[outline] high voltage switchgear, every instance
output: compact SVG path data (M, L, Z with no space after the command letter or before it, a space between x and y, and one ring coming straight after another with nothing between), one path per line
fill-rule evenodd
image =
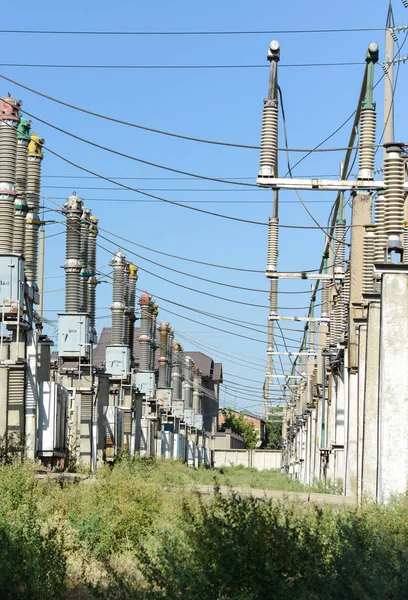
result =
M365 72L346 155L339 180L295 178L289 168L290 178L278 178L276 155L278 147L277 120L276 65L271 70L268 98L265 102L261 138L261 156L257 184L274 190L273 216L269 219L267 275L271 282L284 278L317 280L311 295L310 307L306 316L278 316L274 296L271 292L269 321L290 320L306 322L300 348L284 378L283 468L288 475L308 485L315 479L341 481L345 494L361 499L368 494L380 502L387 501L396 493L404 493L408 474L408 454L406 444L407 406L404 400L408 393L406 338L408 334L408 216L406 169L407 145L393 140L393 108L395 91L393 74L396 34L390 7L386 27L386 60L384 64L384 129L380 139L383 143L383 180L375 180L377 151L376 106L374 99L374 68L379 58L378 44L373 42L368 45ZM278 247L278 195L281 188L297 190L335 191L337 195L328 228L319 226L326 235L319 273L280 273L277 267ZM354 179L349 173L359 125L358 175ZM267 362L264 393L264 414L270 406L267 390L275 376ZM351 223L348 229L345 217L345 192L350 192ZM321 317L315 317L315 301L321 284ZM268 326L268 355L273 354L274 330ZM277 50L280 44L273 42L269 48ZM316 333L317 345L313 355Z

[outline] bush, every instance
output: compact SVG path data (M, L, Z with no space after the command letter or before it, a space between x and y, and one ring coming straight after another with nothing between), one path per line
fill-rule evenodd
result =
M279 599L338 600L343 599L402 600L408 597L408 549L406 545L408 522L406 516L407 502L389 507L368 507L363 510L347 510L339 512L329 508L310 508L259 501L234 495L227 498L217 494L212 505L201 503L198 511L188 504L184 504L184 514L180 530L162 541L156 555L140 554L146 576L151 584L159 586L164 598L251 600L268 598Z
M45 527L38 516L36 508L35 493L36 484L30 467L11 465L0 469L0 582L1 598L5 600L25 599L36 600L59 598L63 596L66 568L65 557L62 540L56 529Z

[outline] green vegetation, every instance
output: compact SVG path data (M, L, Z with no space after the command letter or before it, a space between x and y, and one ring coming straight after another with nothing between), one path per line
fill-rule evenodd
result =
M274 407L270 409L270 410L266 424L265 433L264 448L274 450L281 450L282 446L282 424L283 420L282 413L282 407Z
M246 449L255 449L258 439L258 434L256 431L252 422L246 420L242 412L237 413L228 408L221 411L225 418L225 421L222 426L222 430L230 429L235 433L242 436L244 443Z
M372 505L351 509L305 507L290 501L272 503L232 494L200 497L191 487L194 483L262 486L288 489L294 484L276 472L257 472L240 468L195 471L178 463L123 459L112 468L102 468L96 479L79 484L62 483L50 478L37 482L30 464L11 464L0 467L0 596L6 600L83 599L206 600L310 599L315 600L365 599L370 600L401 600L408 597L408 496L385 507Z

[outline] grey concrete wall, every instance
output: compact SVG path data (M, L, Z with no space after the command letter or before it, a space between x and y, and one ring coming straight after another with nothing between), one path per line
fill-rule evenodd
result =
M259 470L274 469L281 469L282 454L280 451L270 450L215 450L213 452L214 467L229 466L238 466L253 467Z

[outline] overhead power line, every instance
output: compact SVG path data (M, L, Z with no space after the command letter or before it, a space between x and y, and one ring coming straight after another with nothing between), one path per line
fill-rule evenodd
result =
M200 70L223 69L266 69L269 65L261 64L224 64L188 65L119 65L97 64L66 64L34 63L0 63L0 67L11 68L29 68L60 69L71 69L120 70ZM330 63L297 63L281 64L279 68L296 68L327 67L354 66L365 64L360 62L332 62Z
M264 35L268 34L273 35L302 34L341 33L367 32L384 31L384 28L327 28L325 29L309 29L287 30L246 30L230 31L226 30L222 31L122 31L114 31L104 30L100 31L84 30L55 30L33 29L1 29L0 33L9 34L52 35L84 35L107 36L205 36L209 36L214 35L218 36L239 35Z
M0 74L0 77L20 87L49 100L77 111L99 118L127 126L163 135L190 141L215 145L247 149L260 150L260 146L256 145L250 145L212 140L189 136L157 129L126 121L89 110L58 99L22 84L5 76ZM311 149L289 149L290 152L302 153L323 152L334 152L347 150L347 148L339 148L323 149L318 147ZM47 122L43 121L47 125L69 135L76 136ZM277 148L277 151L286 152L289 150L286 148ZM82 141L86 141L78 137ZM41 120L37 117L34 118Z

